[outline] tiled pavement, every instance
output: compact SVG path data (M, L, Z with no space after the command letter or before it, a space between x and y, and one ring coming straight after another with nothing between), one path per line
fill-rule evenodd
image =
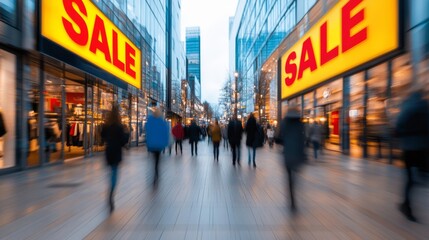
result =
M257 169L247 165L247 152L243 145L241 166L232 167L230 153L221 147L220 162L213 161L211 147L201 141L198 157L191 157L189 144L185 144L183 155L163 155L160 179L157 188L152 185L152 161L144 147L131 149L125 153L125 160L120 172L115 211L110 216L105 201L108 175L100 156L61 165L30 170L0 177L0 239L207 239L405 239L429 239L429 186L416 188L415 210L420 223L409 222L397 211L402 185L402 170L396 167L372 161L348 158L327 150L322 157L322 162L309 163L299 175L297 192L298 214L290 214L288 207L288 199L284 171L278 149L262 148L257 153Z

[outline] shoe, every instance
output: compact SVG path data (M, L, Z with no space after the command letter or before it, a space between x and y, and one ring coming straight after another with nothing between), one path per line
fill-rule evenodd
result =
M114 207L114 202L113 198L110 198L109 201L109 209L111 214L114 210L115 206Z
M400 212L404 214L404 215L408 220L413 222L417 222L417 220L413 215L410 207L404 204L400 204L399 207Z
M253 162L253 167L256 168L256 164L254 163Z

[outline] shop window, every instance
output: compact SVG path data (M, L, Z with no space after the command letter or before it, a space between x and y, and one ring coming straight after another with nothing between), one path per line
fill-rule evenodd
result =
M62 100L64 92L64 84L63 79L51 73L54 73L50 71L45 73L44 108L45 112L44 113L43 123L44 131L44 139L40 139L44 142L45 148L41 150L45 151L45 162L50 163L57 162L62 160L62 153L63 147L62 136L63 132L62 129L63 113L63 109Z
M15 158L15 153L16 135L15 131L16 127L16 103L15 105L16 97L16 56L0 49L0 169L13 167L16 163Z
M26 120L27 128L26 137L27 139L25 147L26 151L25 153L27 157L27 167L32 167L40 165L39 156L39 128L38 119L40 112L39 113L40 95L40 82L39 78L40 66L34 62L32 62L29 64L24 66L24 84L25 90L24 99Z
M65 159L74 158L84 156L85 149L89 144L89 138L86 136L89 136L91 119L87 119L88 121L88 125L85 125L85 84L77 82L67 79L65 82L65 101L66 123L65 140L66 144L65 155ZM92 107L89 101L87 107L89 110ZM87 91L91 91L91 88L87 88Z
M362 152L363 128L364 106L365 77L364 72L361 72L350 76L350 105L348 114L350 127L350 154L353 156L360 157L362 156Z

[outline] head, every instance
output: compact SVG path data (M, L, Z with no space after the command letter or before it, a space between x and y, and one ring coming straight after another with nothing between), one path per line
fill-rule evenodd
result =
M218 120L215 120L215 124L216 126L219 125Z
M162 112L160 108L157 107L153 109L153 116L157 118L163 117L162 116Z
M298 107L292 106L291 105L288 109L286 116L286 117L291 118L300 118L301 116L300 112Z
M111 111L108 114L106 124L108 125L117 124L121 124L121 117L119 112L119 108L118 105L114 104L113 103Z

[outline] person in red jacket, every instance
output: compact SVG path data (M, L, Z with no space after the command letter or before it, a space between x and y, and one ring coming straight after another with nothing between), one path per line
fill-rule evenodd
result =
M180 120L179 120L175 126L173 127L172 131L175 141L175 146L176 156L177 154L177 148L179 144L181 155L182 153L182 141L184 138L185 132L184 134L184 129Z

